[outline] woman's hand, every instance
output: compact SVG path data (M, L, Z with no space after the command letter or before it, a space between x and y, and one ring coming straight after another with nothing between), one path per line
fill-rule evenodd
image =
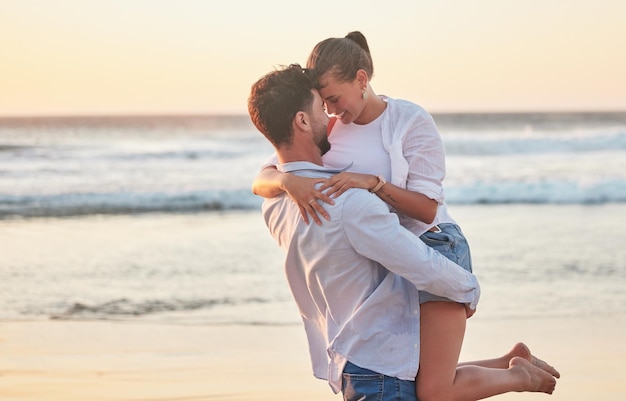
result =
M370 189L376 186L378 179L375 175L347 172L341 172L326 180L320 188L320 191L324 191L329 197L334 198L338 197L350 188L357 188Z
M285 191L288 195L297 205L305 223L309 225L309 215L319 225L323 224L319 216L323 216L326 220L330 220L330 216L317 200L334 205L334 201L326 194L314 187L317 184L325 182L325 179L319 178L310 178L287 174L284 178L283 186Z

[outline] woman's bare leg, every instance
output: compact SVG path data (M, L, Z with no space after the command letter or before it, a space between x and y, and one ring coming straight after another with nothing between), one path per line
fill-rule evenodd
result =
M457 366L465 331L466 323L465 307L461 304L448 302L427 302L420 305L420 361L418 374L416 378L416 384L417 396L420 401L445 400L454 400L451 390L455 381Z
M528 391L552 393L556 382L552 374L534 365L525 358L516 356L507 361L506 366L502 364L504 357L483 361L486 366L464 364L457 368L458 360L464 336L466 319L464 305L450 302L428 302L421 305L421 328L420 369L416 378L417 394L420 401L472 401L511 391Z
M521 342L514 345L512 349L507 353L500 357L491 359L459 363L457 367L472 365L492 368L507 369L511 360L515 357L520 357L528 361L535 366L549 373L558 379L561 375L556 369L544 361L533 355L527 345Z

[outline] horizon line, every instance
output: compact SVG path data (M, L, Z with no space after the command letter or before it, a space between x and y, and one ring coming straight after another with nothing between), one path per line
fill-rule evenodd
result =
M73 113L25 114L0 114L0 119L5 120L36 119L45 119L102 118L127 118L131 119L138 118L191 118L224 117L248 117L247 112L158 112L120 112L90 113ZM575 109L533 110L486 110L428 111L433 115L478 115L482 114L501 115L521 115L544 114L621 114L626 113L626 109Z

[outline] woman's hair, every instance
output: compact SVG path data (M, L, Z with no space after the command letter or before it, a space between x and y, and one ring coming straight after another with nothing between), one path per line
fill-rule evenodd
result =
M252 85L251 92L248 99L248 109L251 120L259 131L275 146L292 143L292 120L299 111L310 111L314 98L312 90L319 88L316 80L312 79L310 72L297 64L292 64L287 67L277 69L265 75Z
M351 81L355 78L358 70L362 69L367 72L369 78L371 79L373 75L373 63L367 41L364 35L358 31L352 31L343 38L329 38L320 42L315 46L310 55L307 62L307 68L313 70L316 77L320 77L330 71L334 78L341 82Z

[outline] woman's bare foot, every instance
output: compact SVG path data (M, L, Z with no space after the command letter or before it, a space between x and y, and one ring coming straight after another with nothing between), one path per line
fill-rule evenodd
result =
M556 378L560 378L560 373L553 367L544 361L534 356L531 352L529 348L525 344L520 342L521 343L517 343L507 355L510 360L515 357L520 357L526 360L535 366L549 373Z
M519 391L541 392L549 394L552 394L555 389L556 384L556 380L553 375L542 369L537 367L527 360L522 357L513 357L510 362L510 368L524 377L523 382L525 383Z

